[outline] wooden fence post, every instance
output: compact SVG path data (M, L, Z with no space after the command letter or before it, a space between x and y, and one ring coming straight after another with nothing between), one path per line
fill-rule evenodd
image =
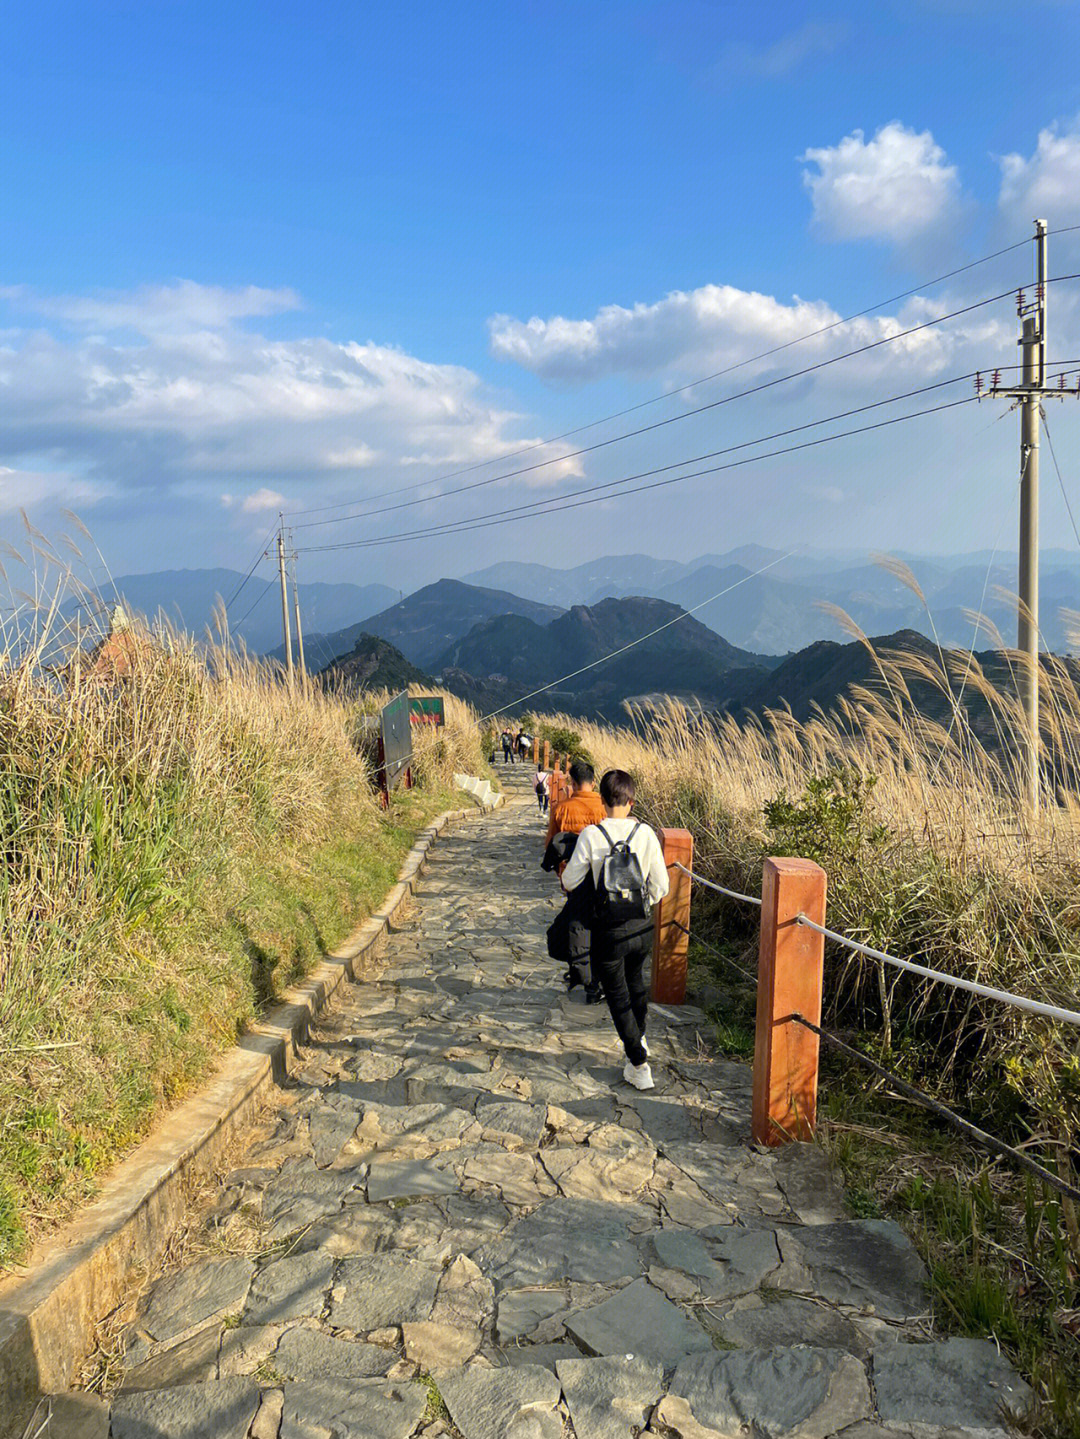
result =
M752 1135L756 1142L771 1145L812 1138L816 1125L819 1035L788 1018L796 1012L817 1025L821 1022L824 937L795 921L800 912L818 924L825 923L826 874L816 863L800 858L770 858L765 861L763 876L753 1088Z
M654 943L652 969L651 998L656 1003L678 1005L685 1003L687 976L688 930L690 921L691 877L673 866L679 863L689 870L693 867L693 838L688 830L663 828L658 831L668 869L670 886L668 894L654 909Z
M545 739L543 743L543 766L545 770L550 770L550 742Z
M540 740L538 736L534 736L533 741L533 760L539 767L540 751Z

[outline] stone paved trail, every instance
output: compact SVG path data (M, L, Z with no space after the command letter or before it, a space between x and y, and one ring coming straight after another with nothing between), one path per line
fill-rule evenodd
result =
M518 802L451 833L435 849L412 917L390 942L381 977L353 985L320 1025L275 1111L173 1267L149 1286L127 1335L123 1374L110 1401L69 1397L56 1408L51 1434L143 1439L392 1439L459 1433L465 1439L628 1439L637 1432L694 1439L710 1436L929 1436L1000 1429L1000 1405L1023 1407L1027 1392L988 1342L930 1339L925 1270L910 1243L892 1222L847 1220L818 1151L806 1146L761 1153L748 1144L750 1069L708 1056L704 1016L691 1009L652 1012L649 1032L657 1090L642 1095L621 1082L622 1057L605 1009L569 1005L542 938L556 904L553 882L539 871L539 821L520 768L507 777Z

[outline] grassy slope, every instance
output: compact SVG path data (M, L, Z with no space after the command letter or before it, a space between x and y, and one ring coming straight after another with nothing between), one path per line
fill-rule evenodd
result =
M73 684L60 692L27 663L0 674L0 1023L7 1055L0 1077L0 1264L18 1263L31 1241L93 1191L101 1172L149 1128L156 1114L195 1086L246 1021L335 945L382 900L419 828L453 801L448 783L454 770L480 768L474 718L453 699L444 736L420 735L419 788L395 795L388 813L378 807L367 763L353 745L357 707L324 694L293 697L252 670L225 667L214 677L193 653L152 651L122 685Z

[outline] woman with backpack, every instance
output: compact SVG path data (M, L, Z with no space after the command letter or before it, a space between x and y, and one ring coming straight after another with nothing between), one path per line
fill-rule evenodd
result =
M593 978L599 981L627 1058L622 1077L638 1090L654 1089L645 1034L649 993L643 971L653 947L652 906L668 894L669 881L660 841L652 828L630 817L637 789L631 776L622 770L610 770L601 779L600 794L605 813L605 821L584 828L562 877L563 888L570 893L591 873L595 888L591 934L591 966Z

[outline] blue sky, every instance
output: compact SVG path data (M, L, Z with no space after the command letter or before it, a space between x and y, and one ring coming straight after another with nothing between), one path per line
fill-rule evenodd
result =
M293 510L398 490L478 462L490 467L518 447L697 379L1026 236L1036 206L1058 227L1080 223L1080 12L1073 3L760 6L707 3L380 5L15 3L0 56L0 528L17 540L19 504L51 535L65 505L78 511L117 572L209 563L246 569L278 506ZM383 578L406 587L508 557L577 560L622 549L684 555L750 541L955 550L1011 542L1016 422L974 406L860 439L552 520L391 547L308 556L308 576ZM550 496L811 420L1015 355L1015 312L1008 301L922 339L535 474L402 512L408 528ZM1027 280L1031 259L1021 250L880 313L895 329ZM795 368L880 335L874 319L788 352L782 365ZM1080 310L1067 283L1054 291L1055 354L1080 358ZM656 419L780 370L759 364L645 412ZM1080 464L1080 412L1051 414L1067 478ZM330 527L336 539L380 536L400 522L392 515ZM1068 235L1054 240L1054 270L1080 269L1080 248ZM1045 524L1061 544L1066 511L1047 486Z

